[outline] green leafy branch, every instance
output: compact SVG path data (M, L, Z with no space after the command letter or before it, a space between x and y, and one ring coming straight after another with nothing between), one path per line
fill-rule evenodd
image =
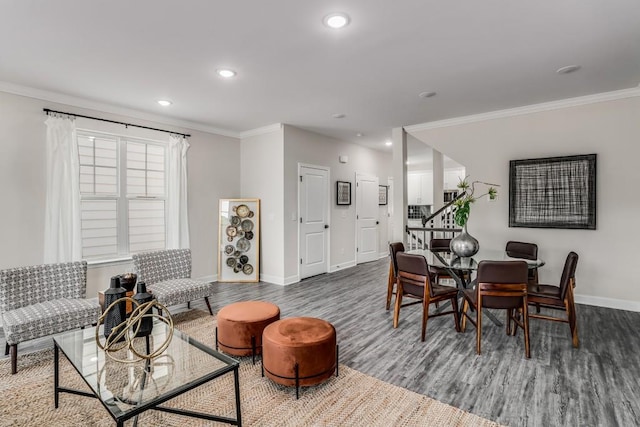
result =
M497 189L494 187L499 187L499 185L480 181L474 181L469 184L468 180L469 176L467 176L463 179L461 179L457 186L461 191L461 196L454 202L454 206L457 208L454 215L454 222L460 227L465 227L469 217L471 204L475 202L479 198L488 195L490 200L496 199L497 195ZM479 196L474 196L476 184L481 184L489 187L486 193Z

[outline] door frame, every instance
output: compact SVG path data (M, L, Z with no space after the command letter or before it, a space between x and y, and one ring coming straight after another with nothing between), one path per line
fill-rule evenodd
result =
M327 172L326 201L327 199L326 208L327 222L329 226L326 238L326 252L325 256L326 262L326 273L330 271L330 258L331 250L330 251L331 236L331 169L327 166L316 165L298 162L297 174L298 178L297 183L297 211L298 215L297 226L297 257L296 259L298 283L301 279L301 273L299 260L301 256L301 248L300 244L301 238L301 226L301 182L300 177L303 175L301 169L304 167L322 170Z

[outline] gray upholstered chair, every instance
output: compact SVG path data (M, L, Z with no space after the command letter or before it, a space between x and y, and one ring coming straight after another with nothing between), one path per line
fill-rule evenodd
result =
M213 287L211 283L190 279L192 267L191 254L190 249L170 249L151 252L141 253L133 255L134 270L138 276L138 282L144 281L148 288L162 305L169 306L185 303L204 298L211 316L213 315L208 297L213 294Z
M0 308L6 340L6 354L11 353L11 366L12 374L17 373L17 345L22 342L82 327L96 323L100 315L100 308L97 298L85 299L86 291L87 262L77 262L50 264L8 269L0 271Z

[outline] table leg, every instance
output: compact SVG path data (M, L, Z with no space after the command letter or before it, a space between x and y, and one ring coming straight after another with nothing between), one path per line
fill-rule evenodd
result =
M240 396L239 377L239 373L238 368L237 366L234 370L235 393L236 405L236 416L237 424L238 426L242 426L241 415Z
M58 346L54 342L54 405L57 410L59 403L59 350Z

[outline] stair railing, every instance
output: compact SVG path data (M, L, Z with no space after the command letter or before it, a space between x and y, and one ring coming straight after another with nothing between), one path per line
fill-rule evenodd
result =
M406 227L406 231L409 236L408 243L409 250L420 249L427 249L432 238L452 238L463 229L455 227L454 217L456 209L455 202L464 196L464 193L461 193L452 200L436 211L428 216L422 216L422 223L423 227Z

